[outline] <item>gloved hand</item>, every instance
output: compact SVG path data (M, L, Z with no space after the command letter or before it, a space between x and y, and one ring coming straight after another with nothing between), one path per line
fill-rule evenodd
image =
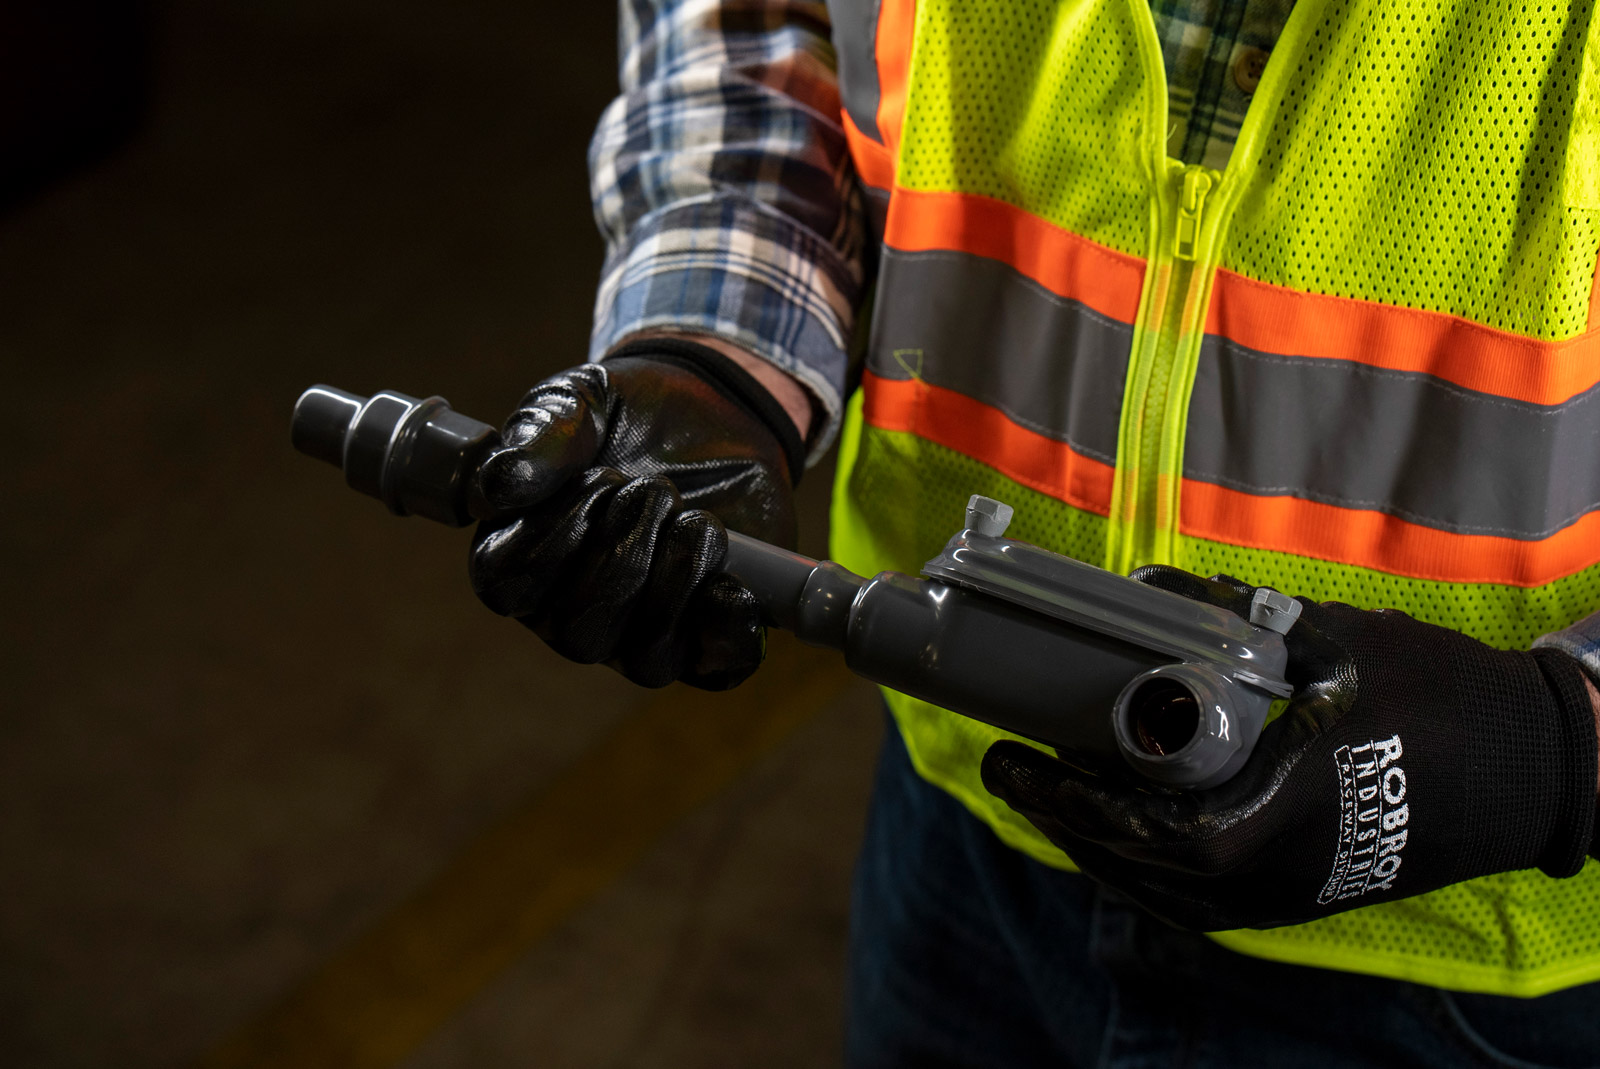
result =
M986 787L1026 817L1085 871L1171 923L1197 930L1275 927L1425 892L1485 874L1537 866L1549 876L1571 876L1581 869L1594 832L1597 775L1595 721L1582 671L1575 660L1557 651L1507 652L1392 610L1371 611L1301 599L1304 611L1286 637L1293 699L1263 733L1249 761L1233 779L1213 789L1183 793L1115 776L1089 774L1021 743L1001 741L987 752L981 770ZM1138 580L1229 609L1247 618L1254 587L1220 576L1207 580L1167 566L1135 571Z
M760 665L765 637L752 594L720 569L727 547L725 526L777 544L793 545L796 527L791 489L803 466L804 447L794 423L765 389L735 363L703 346L681 339L659 339L627 346L601 364L585 364L549 378L530 391L503 427L503 443L486 457L476 475L479 515L488 515L473 540L470 569L473 588L489 609L517 618L564 656L583 663L606 661L636 683L660 687L678 678L710 691L735 686Z

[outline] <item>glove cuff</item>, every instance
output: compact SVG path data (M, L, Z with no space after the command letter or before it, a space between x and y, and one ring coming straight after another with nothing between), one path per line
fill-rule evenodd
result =
M1600 861L1600 791L1598 791L1593 816L1593 831L1587 855Z
M1597 747L1594 716L1581 666L1570 655L1549 647L1530 651L1559 705L1560 752L1567 758L1559 773L1551 777L1558 805L1553 833L1537 866L1547 875L1559 878L1573 876L1583 867L1587 855L1595 851L1596 822L1600 812L1596 797Z
M682 337L651 337L627 343L606 354L605 361L627 357L652 360L677 366L696 374L729 400L739 405L773 433L784 453L791 487L798 486L807 454L806 444L788 413L764 386L736 362L707 346Z

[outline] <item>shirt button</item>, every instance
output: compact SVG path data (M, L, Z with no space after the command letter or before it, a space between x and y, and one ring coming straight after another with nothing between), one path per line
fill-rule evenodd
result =
M1244 47L1238 51L1232 69L1233 80L1240 91L1248 95L1254 93L1258 86L1270 55L1267 51L1258 48Z

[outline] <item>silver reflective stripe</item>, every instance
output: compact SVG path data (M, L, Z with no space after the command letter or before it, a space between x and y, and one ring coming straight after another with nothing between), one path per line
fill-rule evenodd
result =
M880 91L875 53L876 32L881 0L826 0L832 28L832 37L838 59L838 75L843 106L858 129L868 137L881 143L883 139L876 122Z
M1293 357L1253 351L1213 336L1204 341L1190 406L1184 458L1184 476L1258 495L1287 495L1349 508L1377 510L1439 530L1531 540L1546 538L1600 505L1600 386L1557 406L1542 406L1468 390L1426 374L1384 370L1347 361Z
M1212 336L1204 340L1188 412L1183 474L1188 478L1258 495L1287 496L1353 509L1375 510L1438 530L1530 540L1546 538L1600 506L1600 386L1559 405L1543 406L1469 390L1425 374L1384 370L1347 361L1261 353ZM918 377L999 409L1020 426L1070 445L1085 456L1113 463L1132 329L1052 292L998 261L959 252L908 253L885 249L867 363L877 375L895 380Z
M1133 328L1053 293L999 261L957 252L909 253L883 249L867 366L880 377L899 379L916 377L998 408L1020 426L1067 443L1077 452L1113 464Z

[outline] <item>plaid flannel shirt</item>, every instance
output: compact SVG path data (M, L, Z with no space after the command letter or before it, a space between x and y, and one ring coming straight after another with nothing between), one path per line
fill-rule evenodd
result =
M591 189L596 220L608 243L590 354L596 359L634 333L664 329L710 334L733 341L801 380L826 416L814 440L813 459L833 440L842 414L848 345L865 282L867 226L842 126L828 16L823 0L621 0L621 94L603 114L590 148Z
M791 374L808 388L823 418L812 443L812 459L820 456L837 432L843 409L849 342L872 262L867 217L843 133L827 9L822 0L620 0L619 43L622 93L603 114L589 150L594 217L608 244L590 344L595 360L635 334L664 329L713 335L733 341ZM1294 0L1150 0L1169 80L1169 154L1186 162L1225 167L1265 57L1276 43ZM1599 613L1535 643L1568 651L1600 679Z
M1268 54L1276 44L1293 5L1293 0L1150 0L1168 79L1169 107L1168 155L1219 170L1225 167Z

